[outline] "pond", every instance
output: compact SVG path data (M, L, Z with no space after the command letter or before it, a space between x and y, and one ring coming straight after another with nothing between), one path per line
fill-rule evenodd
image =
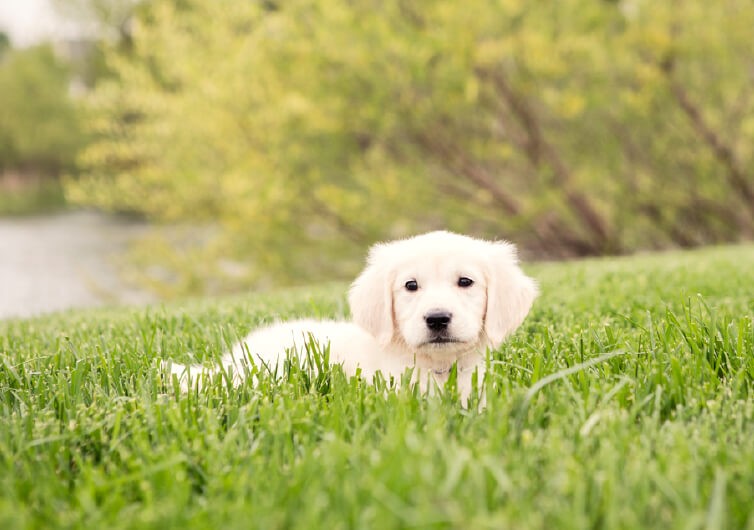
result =
M120 304L142 304L155 300L151 294L124 283L118 273L119 265L129 242L151 230L148 224L93 212L68 212L59 214L16 218L0 218L0 318L23 317L70 308Z

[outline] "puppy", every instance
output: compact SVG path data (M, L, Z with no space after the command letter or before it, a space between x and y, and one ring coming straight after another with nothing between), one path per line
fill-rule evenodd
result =
M425 389L443 385L447 380L453 365L457 366L457 385L462 399L467 400L472 390L472 376L475 370L481 383L486 350L496 348L519 326L530 309L538 291L535 282L519 269L515 246L504 241L492 242L443 231L437 231L393 242L377 244L370 249L366 267L353 283L348 296L353 322L303 320L279 323L255 330L221 359L223 368L233 367L235 381L239 383L245 372L241 367L246 360L272 368L281 363L289 350L301 351L312 339L323 348L330 345L330 363L342 365L345 375L356 375L358 368L369 381L379 371L384 377L399 380L408 368L413 368L412 378ZM200 367L173 364L171 370L185 385L190 374L193 379Z

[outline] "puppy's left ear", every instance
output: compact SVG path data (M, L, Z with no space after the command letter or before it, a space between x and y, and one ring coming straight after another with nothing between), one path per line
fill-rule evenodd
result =
M533 279L525 275L518 265L518 259L515 246L506 242L490 243L489 251L488 270L487 305L485 319L485 331L493 348L497 347L512 333L519 327L528 313L538 293L537 285Z

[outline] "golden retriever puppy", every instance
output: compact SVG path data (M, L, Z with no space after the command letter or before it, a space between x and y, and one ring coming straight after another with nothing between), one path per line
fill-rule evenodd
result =
M400 378L408 368L413 368L413 378L425 389L445 384L453 364L457 365L458 389L463 400L471 394L473 372L478 371L478 382L482 382L486 349L496 349L522 322L537 295L537 285L519 269L515 246L504 241L492 242L443 231L437 231L393 242L377 244L370 249L366 267L353 283L349 295L353 322L302 320L279 323L253 331L221 359L223 367L235 366L233 371L238 382L243 376L242 363L247 360L270 367L280 364L289 350L301 351L311 338L322 347L330 346L330 364L341 364L346 375L355 375L358 368L369 381L379 371L387 378ZM171 371L185 383L190 373L193 378L201 367L172 364Z

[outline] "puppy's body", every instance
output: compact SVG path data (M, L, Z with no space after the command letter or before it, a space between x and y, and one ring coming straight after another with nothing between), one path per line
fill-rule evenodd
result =
M464 355L436 358L429 355L417 355L404 347L393 345L381 346L374 337L356 324L344 321L306 320L280 322L254 330L221 359L220 364L226 371L230 366L239 383L244 371L244 364L251 360L256 366L269 368L273 373L276 367L281 367L289 351L305 352L306 345L312 340L321 348L329 346L329 363L341 365L345 374L354 375L359 369L362 376L371 381L378 371L387 379L392 378L398 382L409 367L413 367L412 379L420 383L421 388L426 389L430 380L440 385L446 383L454 362L457 368L459 390L463 396L468 396L471 391L471 378L476 368L483 369L485 349L472 348ZM172 372L180 377L186 375L186 367L173 363ZM197 368L192 367L192 378Z
M281 322L257 329L251 333L222 358L221 364L226 367L233 364L236 368L249 359L259 366L265 366L271 369L282 365L288 351L294 350L303 354L308 343L312 340L322 349L329 345L330 355L329 360L331 364L341 364L346 374L355 374L358 367L366 377L371 377L379 370L385 372L391 364L387 356L383 356L380 348L373 336L360 327L350 322L338 321L296 320L298 321Z
M379 371L387 378L393 377L399 380L407 368L414 368L413 377L424 389L433 381L441 385L446 381L454 362L457 367L459 392L464 399L470 395L474 371L482 379L486 349L498 347L508 335L518 327L530 308L537 292L536 285L518 268L515 247L505 242L489 242L446 232L434 232L399 241L375 245L370 251L367 266L351 287L349 298L354 322L301 320L276 324L255 330L221 360L223 366L235 365L234 373L240 378L245 372L240 365L246 359L273 368L281 364L288 350L302 351L311 338L323 348L329 345L331 364L341 364L346 375L355 375L358 369L369 381ZM183 379L198 368L173 365L172 372Z

